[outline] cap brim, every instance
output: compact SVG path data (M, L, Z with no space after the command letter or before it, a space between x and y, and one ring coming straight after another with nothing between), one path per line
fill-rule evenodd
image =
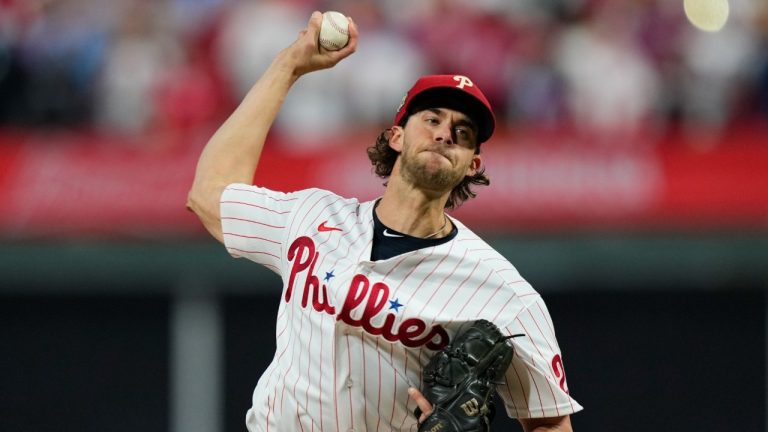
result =
M434 87L423 91L415 96L409 101L406 114L401 120L401 124L411 115L416 112L431 108L445 108L455 110L463 113L469 117L477 125L478 144L482 143L488 140L494 131L495 123L493 115L487 107L474 96L464 91L451 87Z

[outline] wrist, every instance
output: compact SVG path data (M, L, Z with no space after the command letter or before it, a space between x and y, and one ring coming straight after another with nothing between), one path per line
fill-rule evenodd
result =
M295 61L294 56L292 56L289 50L285 49L278 54L273 61L270 68L273 69L281 75L288 77L290 85L294 83L304 74L299 67L299 62Z

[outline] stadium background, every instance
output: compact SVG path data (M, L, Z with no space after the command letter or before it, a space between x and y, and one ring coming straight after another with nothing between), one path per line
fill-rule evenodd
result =
M360 51L333 70L305 77L290 95L274 129L256 180L288 190L314 185L369 199L382 191L365 160L364 149L390 120L406 88L422 73L457 71L473 77L495 105L501 125L498 135L483 149L492 186L455 214L495 245L543 295L551 310L564 355L571 392L587 409L572 418L578 431L766 430L766 326L768 267L768 13L764 2L730 0L731 16L722 32L704 33L687 24L680 2L644 0L323 1L149 0L0 0L0 428L9 431L133 431L208 432L241 430L251 392L274 347L274 323L280 283L275 274L231 257L204 233L183 205L200 148L278 50L293 40L312 10L340 10L355 18L361 30ZM518 426L499 417L495 428Z

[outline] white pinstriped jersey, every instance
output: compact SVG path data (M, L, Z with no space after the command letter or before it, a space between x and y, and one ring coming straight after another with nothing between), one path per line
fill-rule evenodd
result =
M422 366L464 325L481 317L497 324L505 334L525 333L525 337L512 338L516 351L503 383L497 387L511 418L551 417L574 413L582 407L568 395L562 359L549 313L541 298L507 260L454 218L458 230L456 238L438 246L421 249L376 262L370 261L373 232L373 201L360 203L317 188L285 193L243 184L228 185L221 198L221 215L225 244L231 255L248 258L269 268L281 276L284 284L276 324L276 354L258 382L246 420L249 431L416 431L415 404L406 393L409 386L420 387Z

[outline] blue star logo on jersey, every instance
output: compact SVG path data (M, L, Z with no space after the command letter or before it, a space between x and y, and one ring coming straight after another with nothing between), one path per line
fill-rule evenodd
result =
M397 299L391 300L389 300L390 305L389 310L393 309L397 312L399 312L399 308L405 305L399 303L399 299L395 298Z
M329 282L331 278L335 277L334 273L333 275L334 270L329 271L331 272L325 272L324 282Z

